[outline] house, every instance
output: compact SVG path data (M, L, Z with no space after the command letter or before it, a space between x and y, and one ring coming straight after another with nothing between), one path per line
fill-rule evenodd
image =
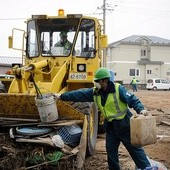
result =
M154 36L153 36L131 35L133 36L128 37L116 42L114 42L108 45L107 67L115 72L115 80L123 82L123 84L129 84L134 76L135 78L141 82L139 83L145 85L148 79L152 77L153 78L164 78L170 80L170 40Z
M19 66L22 62L22 58L20 57L12 57L4 56L0 56L0 74L6 74L7 71L12 69L13 64L19 64Z

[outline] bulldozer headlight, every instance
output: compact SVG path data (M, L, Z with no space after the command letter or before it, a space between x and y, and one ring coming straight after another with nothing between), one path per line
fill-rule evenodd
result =
M80 72L85 72L86 70L86 65L84 64L78 64L77 67L77 71Z

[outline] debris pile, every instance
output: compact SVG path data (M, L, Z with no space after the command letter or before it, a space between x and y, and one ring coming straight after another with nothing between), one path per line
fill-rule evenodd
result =
M44 123L37 119L28 119L12 118L8 118L0 117L1 132L0 133L0 169L7 169L5 170L12 169L34 169L39 168L39 169L47 167L51 169L58 167L62 168L62 169L70 167L76 166L76 155L80 149L78 147L82 131L81 126L83 120L57 120L53 122Z

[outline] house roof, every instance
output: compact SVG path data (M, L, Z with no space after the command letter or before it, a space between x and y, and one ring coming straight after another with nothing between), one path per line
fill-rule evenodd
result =
M22 62L22 58L20 57L12 57L4 56L0 56L0 65L3 66L10 66L13 64L11 63L16 63L21 64Z
M149 36L137 35L133 35L128 37L127 37L121 40L114 42L110 44L109 43L109 47L114 47L118 45L119 44L141 44L141 40L146 39L144 40L150 41L148 42L152 45L170 45L170 40L159 37L153 36Z

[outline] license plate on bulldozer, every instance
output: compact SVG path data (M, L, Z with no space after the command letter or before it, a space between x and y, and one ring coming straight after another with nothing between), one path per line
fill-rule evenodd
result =
M87 73L70 73L69 78L69 79L74 80L86 80L87 78Z

